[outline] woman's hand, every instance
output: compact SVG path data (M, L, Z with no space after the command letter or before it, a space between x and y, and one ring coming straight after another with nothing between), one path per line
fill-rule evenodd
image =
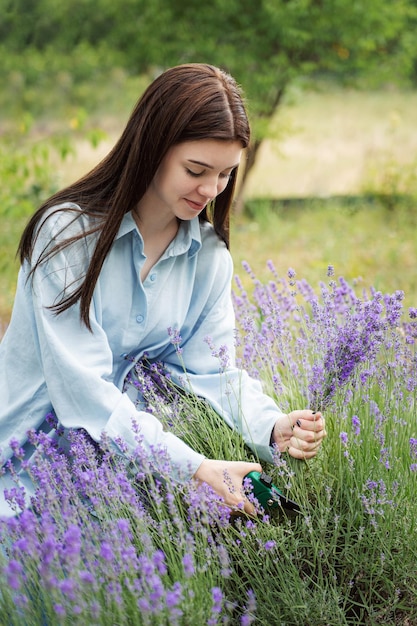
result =
M298 459L310 459L316 455L321 444L326 435L325 425L325 421L320 412L315 413L309 410L297 410L285 415L281 416L276 422L274 427L272 440L277 445L280 452L288 451L291 456Z
M243 488L243 482L244 478L249 472L254 471L262 472L261 464L241 461L226 461L205 459L200 465L193 478L199 482L203 482L209 485L224 501L226 505L230 506L236 512L242 511L250 515L255 515L255 508L246 498Z

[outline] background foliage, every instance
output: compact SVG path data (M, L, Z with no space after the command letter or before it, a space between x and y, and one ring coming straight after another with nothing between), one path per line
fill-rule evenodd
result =
M65 0L0 0L0 127L1 175L0 208L2 223L0 267L1 273L0 318L7 319L12 304L17 263L13 260L18 237L27 218L41 198L52 192L60 182L57 166L74 154L81 140L97 146L116 119L117 130L147 83L168 65L190 61L207 61L221 65L233 73L245 89L254 130L254 140L246 174L250 172L265 138L282 137L292 131L278 112L293 98L294 86L300 100L307 90L333 88L335 84L358 89L414 89L417 75L416 0L354 2L342 0L263 0L259 2L214 0L202 5L194 0L184 3L173 0L96 0ZM341 252L341 271L369 267L371 247L365 233L371 228L380 241L388 241L389 268L393 260L403 267L409 265L407 248L399 256L396 241L386 237L384 212L402 203L401 223L409 238L413 230L415 173L412 159L407 169L393 159L377 171L378 183L365 190L380 207L372 213L372 226L364 219L361 232L353 237L349 255L334 243L333 209L317 218L322 230L315 234L301 222L293 220L293 230L289 232L286 208L275 219L277 232L288 232L285 243L277 248L273 232L263 217L271 207L271 203L246 203L247 223L238 221L233 235L237 261L241 262L241 250L251 250L259 272L267 254L273 254L284 268L294 264L292 241L306 235L317 241L300 261L309 270L323 271L328 253ZM238 212L244 208L245 180L237 205ZM413 196L403 204L397 193L406 194ZM324 202L313 203L316 217ZM341 198L337 211L341 216L345 202ZM256 249L256 241L262 241L262 250ZM407 285L409 274L400 274ZM72 169L65 164L63 170L69 174ZM393 277L386 287L392 288ZM322 250L322 259L315 257ZM352 208L348 200L347 213Z
M229 70L245 88L253 121L255 136L247 167L250 172L260 143L269 132L268 124L289 85L297 77L311 77L323 72L340 81L376 80L380 83L389 80L411 82L416 80L417 45L413 30L417 22L415 0L397 0L389 4L382 0L371 0L366 3L346 0L264 0L254 3L250 0L215 0L202 4L197 0L190 0L186 3L175 0L120 0L114 3L107 0L68 0L64 3L53 0L2 0L0 39L4 44L0 54L6 61L0 71L0 80L12 87L15 103L34 85L41 90L53 75L63 97L80 99L84 96L73 85L92 78L101 80L117 66L132 75L145 74L151 76L162 68L182 62L208 61ZM35 97L30 104L36 107Z

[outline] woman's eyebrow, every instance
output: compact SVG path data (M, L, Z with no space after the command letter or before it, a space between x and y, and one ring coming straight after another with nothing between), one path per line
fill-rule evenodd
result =
M211 165L204 162L202 162L198 160L188 159L190 163L192 163L205 167L209 169L214 169L214 166ZM237 167L238 167L239 163L228 167L223 168L226 170L227 169L233 169Z

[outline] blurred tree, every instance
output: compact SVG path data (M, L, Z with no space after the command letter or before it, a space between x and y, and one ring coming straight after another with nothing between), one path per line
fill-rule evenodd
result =
M154 0L147 6L146 19L140 24L139 47L130 41L129 56L134 68L144 68L152 65L164 67L178 62L195 61L206 61L222 66L232 73L244 87L254 128L254 139L242 181L241 193L262 141L270 132L269 125L289 85L297 77L313 76L320 71L330 73L333 78L344 81L377 72L381 81L398 77L401 66L407 71L405 42L416 6L415 1L399 0L388 3L384 0L297 0L214 0L206 4L196 0Z
M313 77L318 73L327 73L337 80L352 80L362 76L378 76L379 81L413 73L417 50L415 34L417 0L367 0L230 0L213 0L203 3L199 0L66 0L0 0L5 6L1 12L0 39L10 41L12 51L27 46L39 48L52 45L59 51L70 53L72 47L85 41L113 52L130 72L152 74L176 63L202 61L218 65L229 71L244 86L254 131L254 138L242 182L242 190L262 141L270 132L269 125L289 85L298 77Z

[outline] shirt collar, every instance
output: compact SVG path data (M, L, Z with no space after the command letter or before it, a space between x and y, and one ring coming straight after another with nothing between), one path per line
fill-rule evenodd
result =
M202 244L201 237L200 225L198 216L191 220L181 221L179 230L176 236L167 249L166 254L170 256L177 256L188 251L188 256L192 258L200 249ZM140 235L138 228L130 210L123 218L118 233L115 238L117 240L132 232L136 232Z

